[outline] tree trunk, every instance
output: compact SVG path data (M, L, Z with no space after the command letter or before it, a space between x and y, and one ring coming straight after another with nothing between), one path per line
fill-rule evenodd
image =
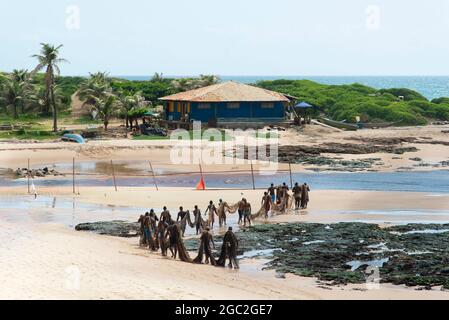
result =
M14 102L13 107L13 115L14 119L17 119L18 117L17 106Z
M125 116L126 127L128 130L129 126L129 119L128 115Z
M104 122L104 128L106 132L108 129L108 125L109 123L106 119Z
M58 131L57 120L57 108L55 99L54 94L53 80L52 78L52 83L50 87L51 103L53 107L53 131L56 132Z

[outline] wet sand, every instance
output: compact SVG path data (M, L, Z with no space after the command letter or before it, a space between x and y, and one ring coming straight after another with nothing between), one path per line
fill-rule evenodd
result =
M436 290L424 291L385 284L380 285L380 289L368 290L365 284L331 287L316 283L316 279L287 275L285 280L276 278L273 271L261 271L263 259L245 259L241 261L241 271L235 271L202 265L193 265L171 260L137 247L137 239L122 239L77 232L60 221L48 217L57 214L58 204L64 199L68 199L61 209L70 205L70 188L40 190L40 198L47 194L56 197L54 210L50 204L40 208L36 206L13 211L21 218L12 219L12 206L0 210L0 255L8 258L2 260L0 298L37 299L156 299L449 299L449 293ZM312 202L309 210L296 214L277 216L269 220L273 222L309 221L328 222L366 220L374 219L385 222L395 223L395 219L420 221L427 218L433 221L449 218L449 195L402 193L318 191L311 194ZM117 219L134 216L132 208L159 207L165 204L174 209L181 203L188 208L197 203L208 204L204 199L217 199L221 197L230 203L237 200L243 195L235 190L221 191L199 191L172 188L159 191L138 188L122 189L116 193L108 188L92 188L75 197L79 220L87 219L96 212L88 205L119 206ZM32 196L23 196L23 188L19 190L0 190L2 197L24 197L32 203ZM260 191L243 191L244 196L255 203L260 196ZM383 214L367 214L365 210L377 210ZM415 212L426 212L428 217ZM135 217L141 213L136 208ZM124 211L123 205L131 208ZM345 213L353 210L361 212ZM392 210L402 210L395 214ZM409 216L403 214L409 212Z

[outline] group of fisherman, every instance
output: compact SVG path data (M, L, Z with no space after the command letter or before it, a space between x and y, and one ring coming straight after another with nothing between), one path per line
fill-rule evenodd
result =
M228 267L238 269L237 256L238 240L230 226L224 236L221 254L218 260L214 258L212 251L215 247L213 236L211 232L211 226L213 227L214 219L209 219L205 222L201 216L201 212L196 205L193 211L194 217L194 222L190 221L190 213L181 207L178 213L176 221L172 218L170 213L165 206L159 217L156 214L153 209L139 217L138 223L140 223L141 233L140 246L148 246L151 251L161 251L162 256L166 256L169 250L173 259L178 258L183 261L201 264L205 258L205 263L217 266L225 266L227 259L229 262ZM186 249L182 240L183 239L187 224L196 229L196 234L201 233L198 255L195 259L191 259ZM218 210L212 201L206 210L211 218L220 208L224 208L227 204L220 200ZM226 218L219 215L220 222L220 226L226 225Z
M194 205L192 222L190 212L181 206L175 221L172 217L168 209L164 206L159 218L152 209L138 219L141 229L141 246L148 246L151 251L156 251L160 250L163 256L167 256L168 249L175 260L178 256L182 261L197 263L202 263L205 256L205 264L224 266L228 258L230 267L238 268L237 258L238 240L230 226L224 236L220 258L216 260L213 256L212 251L215 247L213 236L211 232L215 223L215 216L217 216L220 228L227 225L227 214L238 212L239 217L238 224L243 224L243 226L252 225L252 220L261 217L267 219L270 211L274 213L284 213L291 208L293 198L295 205L295 210L306 209L308 205L310 188L307 183L300 185L296 182L292 190L292 195L289 194L289 188L286 183L275 187L273 183L262 196L261 209L256 213L252 213L251 205L245 197L232 206L220 199L217 205L210 201L204 213L208 220L204 220L198 205ZM184 246L182 239L184 237L187 225L195 229L196 235L200 235L200 244L198 256L192 260Z

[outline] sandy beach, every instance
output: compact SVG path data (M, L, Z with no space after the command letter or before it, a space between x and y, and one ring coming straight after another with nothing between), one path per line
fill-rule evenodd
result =
M33 196L27 194L26 186L2 186L0 190L0 200L8 199L9 206L0 207L0 254L2 258L0 299L243 299L449 299L449 294L436 288L425 291L382 283L379 289L367 289L365 284L340 286L330 286L317 282L315 278L307 278L287 274L285 279L276 278L274 271L261 270L265 261L261 259L245 259L241 261L241 270L237 271L184 263L166 258L138 247L137 239L116 238L75 231L54 217L59 211L50 207L33 207ZM314 190L312 185L310 209L270 218L271 223L311 222L330 223L361 221L387 225L410 222L449 222L449 194L433 192L404 192L341 190ZM107 208L128 207L125 217L135 221L141 213L137 208L155 208L158 214L164 204L174 211L180 205L190 209L197 204L204 208L208 201L222 199L233 204L244 196L258 207L262 190L215 190L197 191L192 188L162 187L158 192L152 187L119 187L118 193L112 187L84 186L74 195L70 186L46 186L38 187L38 200L42 198L54 199L55 204L64 199L85 206L85 212L79 213L81 217L94 213L88 210L89 205L101 205ZM0 168L25 167L30 157L34 167L56 163L69 163L74 156L79 161L110 160L136 160L144 162L150 159L157 167L183 172L198 166L170 166L170 145L165 141L141 141L120 140L116 141L91 141L85 147L62 142L37 143L0 143ZM415 144L420 150L395 159L392 154L338 155L348 159L360 157L380 157L383 164L375 167L379 171L394 171L399 167L412 165L411 157L422 157L423 161L434 162L449 160L449 147L441 144ZM396 129L366 130L356 133L358 138L426 136L438 141L449 141L447 135L441 133L441 127L428 127L424 129ZM354 138L354 133L340 132L331 133L314 128L296 138L288 131L282 135L280 143L315 145L326 134L328 141L343 143L349 137ZM206 171L237 170L248 165L205 166ZM305 170L305 166L297 165L295 171ZM24 200L30 207L19 205ZM16 198L18 205L12 204Z

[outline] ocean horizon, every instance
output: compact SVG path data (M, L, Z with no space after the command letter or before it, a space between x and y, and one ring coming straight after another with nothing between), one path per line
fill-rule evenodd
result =
M357 83L378 89L401 88L407 88L418 92L430 100L442 97L449 97L449 76L281 76L235 76L228 75L224 76L219 76L222 81L227 81L231 80L243 83L250 84L266 80L277 80L281 79L292 80L309 80L323 84L334 85L341 85ZM133 81L143 81L151 79L151 76L116 75L115 77ZM191 76L163 75L168 78L176 78L195 77Z

